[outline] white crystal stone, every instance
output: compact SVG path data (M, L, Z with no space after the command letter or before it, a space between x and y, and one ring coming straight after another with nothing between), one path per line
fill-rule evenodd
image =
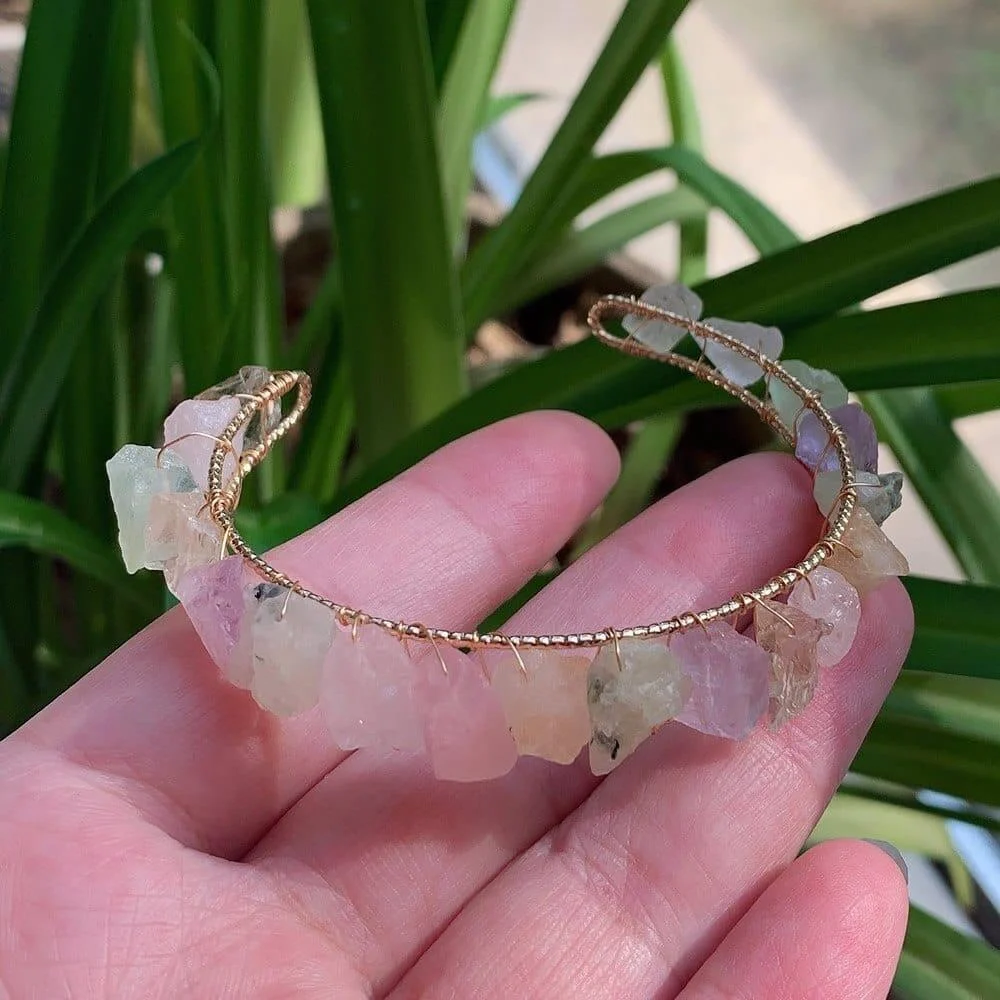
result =
M168 448L158 455L157 449L127 443L106 464L112 500L119 527L119 541L125 565L129 573L134 573L141 568L162 568L147 554L146 531L152 498L159 495L190 492L197 489L190 471L180 456Z
M193 492L180 494L165 494L156 496L151 500L146 531L147 567L162 569L169 590L176 595L176 586L181 577L192 569L218 561L222 558L221 544L222 532L209 516L202 493Z
M820 667L830 667L840 662L850 650L858 631L861 615L861 601L857 590L840 574L821 565L808 574L808 578L797 583L789 595L788 606L798 609L825 626L825 633L819 640L817 647L817 662Z
M319 699L324 662L331 644L334 626L334 615L328 608L277 585L262 583L246 592L251 673L250 692L261 707L280 716L294 716L315 707Z
M859 503L871 516L877 525L881 525L888 517L900 507L903 476L898 472L879 474L859 470L855 472L853 479ZM818 507L824 515L830 514L842 487L842 478L839 471L821 471L816 474L814 485L814 497Z
M776 360L780 355L783 345L783 336L777 327L765 327L754 323L712 318L705 321L706 325L744 344L769 358ZM705 355L725 378L740 386L749 386L761 378L764 373L760 366L727 346L708 338L696 338L703 347Z
M415 700L415 666L401 641L380 628L369 626L360 628L354 635L350 629L336 628L324 671L320 701L321 711L334 741L342 750L370 747L408 751L424 749L424 722Z
M442 780L475 781L499 777L509 772L517 761L517 751L498 698L485 677L480 661L440 644L437 651L424 649L415 658L417 669L417 699L425 721L425 740L435 775ZM441 667L443 659L447 672Z
M662 641L621 638L617 650L613 642L602 645L588 672L588 701L591 723L590 764L594 774L606 774L616 766L660 726L680 713L690 693L691 682L684 674L679 662Z
M647 319L634 315L627 315L622 322L623 328L637 340L656 351L669 353L688 332L685 328L660 319ZM639 301L659 308L693 321L701 317L702 301L696 294L682 284L673 283L650 287L642 294Z
M227 396L239 398L240 406L247 400L242 398L256 393L271 380L272 374L266 367L250 365L241 367L237 374L198 394L194 399L201 400L216 400ZM249 422L245 431L244 447L249 449L257 446L265 435L275 428L281 419L280 401L273 401L259 411Z
M691 693L677 721L705 734L733 739L742 739L754 728L767 708L769 695L770 656L751 639L741 634L726 622L714 621L701 628L693 628L670 637L669 647L691 684Z
M209 464L212 452L217 445L215 440L241 409L243 403L235 397L223 397L215 400L190 399L182 402L173 410L164 423L164 440L189 468L195 481L202 492L207 491ZM236 458L243 446L244 428L240 428L233 439L233 449L227 453L223 466L223 484L227 481L236 468Z
M567 764L573 761L590 738L590 722L587 698L588 657L547 649L526 649L521 652L524 672L512 652L496 657L491 664L491 686L499 698L519 754L537 756L559 763Z
M791 359L783 362L784 369L807 388L819 393L821 404L829 411L848 404L848 390L837 376L827 370L814 368L803 361ZM770 378L768 385L768 394L775 410L788 428L794 428L796 420L803 408L803 403L801 398L777 378Z

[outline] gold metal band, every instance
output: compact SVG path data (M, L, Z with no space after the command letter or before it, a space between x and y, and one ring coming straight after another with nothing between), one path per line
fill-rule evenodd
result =
M669 363L727 392L752 409L787 442L794 446L794 435L767 402L724 377L702 358L695 361L681 354L656 352L631 337L618 337L607 331L602 323L605 316L621 317L631 314L680 326L700 338L715 340L763 368L765 379L777 378L803 401L830 435L839 463L842 485L826 532L799 563L781 572L754 591L737 594L719 606L649 624L579 633L528 634L455 631L378 617L338 603L313 592L275 568L250 548L233 524L243 481L301 418L311 398L311 380L304 372L278 372L257 392L252 394L219 436L210 459L207 502L211 516L223 532L225 546L248 561L262 578L330 608L345 627L371 624L404 638L428 640L466 649L571 648L595 647L624 638L663 636L751 610L756 604L785 592L833 554L835 546L840 544L856 502L853 461L845 434L819 400L818 394L808 389L773 360L713 328L630 298L610 295L598 301L589 312L588 323L594 335L605 344L624 353ZM292 408L255 448L242 452L235 472L224 484L222 472L236 434L258 411L292 392L298 389Z

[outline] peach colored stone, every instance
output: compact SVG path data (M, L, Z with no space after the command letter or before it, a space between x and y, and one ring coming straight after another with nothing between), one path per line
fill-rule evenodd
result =
M804 710L813 696L818 680L817 646L825 631L825 626L799 609L772 601L763 601L755 610L755 627L757 643L771 655L771 674L772 726L777 729Z
M797 608L823 624L827 629L826 634L818 641L817 658L820 667L830 667L840 662L850 650L857 633L861 616L861 603L859 594L843 576L825 565L821 565L808 574L808 580L799 580L788 597L788 606Z
M543 649L525 649L520 653L526 673L522 671L513 652L488 659L492 688L499 699L519 754L537 756L559 763L567 764L573 761L590 738L590 722L587 700L588 656Z
M151 559L163 570L168 589L175 594L178 581L191 569L219 561L222 556L221 546L222 532L208 514L203 495L199 493L163 494L152 498L146 532L146 544Z
M856 505L840 544L835 545L833 555L823 563L826 567L839 573L863 596L878 586L886 579L903 575L909 572L908 564L902 553L896 548L863 507Z

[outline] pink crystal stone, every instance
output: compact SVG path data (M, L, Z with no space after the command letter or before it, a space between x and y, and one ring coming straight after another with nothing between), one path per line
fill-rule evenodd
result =
M524 649L521 654L524 670L512 652L494 658L489 662L492 688L499 698L519 754L532 755L563 764L571 763L590 739L590 722L587 699L588 657L548 649Z
M850 403L830 411L830 415L846 435L856 470L876 473L878 458L876 431L870 417L858 403ZM796 457L809 468L821 472L839 470L839 462L836 449L830 436L813 411L804 409L796 422Z
M371 747L409 751L424 749L424 723L416 703L414 689L417 669L400 640L379 628L370 626L360 628L354 635L350 629L336 628L324 670L320 700L321 710L335 743L343 750Z
M755 627L757 643L771 655L771 670L772 726L776 729L803 711L811 699L818 682L817 646L825 631L825 626L799 609L765 599L755 610Z
M861 616L861 601L857 590L840 574L824 566L820 566L808 574L808 578L797 583L789 595L788 606L796 608L825 625L828 631L817 643L817 660L820 667L830 667L840 662L850 650L858 630Z
M499 777L510 771L517 759L517 751L498 699L489 684L478 661L451 648L439 644L437 651L424 649L415 658L417 702L424 717L426 743L435 775L442 780L473 781ZM438 656L438 652L448 668L446 673Z
M241 409L242 400L232 397L224 397L214 400L190 399L182 402L173 410L164 423L164 442L172 442L171 447L189 469L199 489L203 492L207 490L209 461L216 444L211 438L217 437ZM233 454L228 454L223 466L223 483L235 472L236 462ZM238 454L242 448L244 431L242 427L233 438L233 451Z
M245 564L240 556L231 556L218 562L197 567L184 574L177 582L175 593L209 654L230 683L243 688L249 688L252 674L250 657L236 655L246 616L244 597L245 583Z
M840 544L835 546L832 556L824 562L826 567L839 573L863 596L881 584L885 579L907 574L909 569L906 559L876 524L870 514L859 504L854 509Z
M693 628L675 635L670 639L670 650L680 663L682 671L691 680L691 692L683 709L676 720L704 734L742 740L753 728L767 709L769 694L770 657L756 642L738 632L728 623L716 621L707 624L705 629Z

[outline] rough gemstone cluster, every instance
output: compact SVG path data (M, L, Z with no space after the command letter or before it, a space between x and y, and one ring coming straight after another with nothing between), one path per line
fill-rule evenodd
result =
M469 781L501 776L524 754L568 765L588 746L593 773L607 774L661 726L671 722L720 739L742 740L764 719L779 727L807 707L823 670L834 667L849 653L860 624L863 595L887 578L907 573L906 561L878 526L900 505L901 476L880 473L874 424L836 376L795 360L784 362L784 369L815 393L845 433L856 468L856 505L839 546L783 598L758 601L751 617L709 621L665 637L637 638L618 636L595 649L500 648L468 653L434 643L408 642L361 619L346 626L324 605L256 576L242 556L226 556L221 531L209 513L206 498L209 460L217 438L271 375L256 366L178 406L164 422L164 449L126 445L106 464L127 570L160 569L215 663L232 684L247 690L262 708L284 717L319 708L334 742L345 751L368 747L427 753L439 778ZM815 501L824 516L837 509L843 487L837 456L828 432L799 396L775 378L763 390L775 414L794 440L797 459L813 472ZM761 367L724 344L694 335L705 356L726 379L743 388L764 377ZM623 320L628 335L658 353L671 352L691 330L665 320L631 316ZM778 329L709 318L705 324L776 360L784 344ZM281 417L277 405L269 402L236 436L223 468L223 480L234 473L240 449L256 448ZM651 288L641 300L693 321L702 315L699 297L680 285Z

